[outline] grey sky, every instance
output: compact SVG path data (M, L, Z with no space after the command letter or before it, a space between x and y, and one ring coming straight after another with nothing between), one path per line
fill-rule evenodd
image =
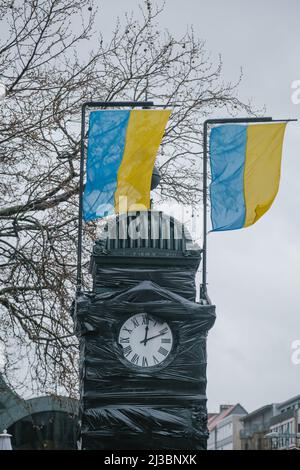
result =
M216 409L220 403L240 403L250 410L270 402L282 401L300 392L300 367L291 363L291 342L300 338L299 294L300 290L300 243L299 239L300 223L299 211L300 191L299 177L300 163L300 122L288 126L285 142L281 184L278 196L271 210L254 226L240 231L210 234L208 266L209 294L217 306L217 321L209 336L208 379L208 406L211 411ZM245 76L240 87L241 99L253 98L258 107L266 104L267 114L277 118L300 117L300 105L293 105L291 101L291 82L300 78L300 63L299 56L300 30L299 26L300 4L298 0L253 0L249 3L242 0L166 0L166 8L161 18L161 25L176 33L184 32L187 25L194 25L195 33L206 42L207 49L216 57L221 52L224 64L224 78L235 80L242 65ZM117 15L121 16L125 9L137 10L138 0L100 1L99 29L108 35Z
M300 213L299 209L300 193L299 175L300 169L300 122L288 126L285 142L280 191L270 211L256 224L250 228L238 231L210 234L208 238L208 267L209 295L217 307L217 321L208 338L208 406L210 411L216 410L220 403L241 403L249 411L270 402L282 401L300 392L300 366L293 365L291 359L291 342L300 338L299 294L300 290ZM300 80L300 30L299 26L300 10L300 0L253 0L249 2L242 0L166 0L166 7L159 24L176 34L184 33L188 25L193 25L197 37L206 40L206 48L216 58L221 53L224 65L223 76L225 80L237 80L242 65L244 77L239 89L241 99L252 98L259 108L266 104L267 114L277 118L300 118L300 105L293 105L291 99L293 80ZM125 10L138 11L139 0L98 0L100 11L97 21L97 27L105 37L109 36L118 14L121 18Z

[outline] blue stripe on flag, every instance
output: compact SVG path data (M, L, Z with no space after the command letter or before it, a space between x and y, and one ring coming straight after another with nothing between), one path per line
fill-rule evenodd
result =
M239 229L244 226L245 220L244 179L244 169L247 138L247 126L243 125L222 125L212 129L210 139L210 157L212 180L210 187L211 213L211 218L213 231L219 231Z
M88 143L86 171L86 184L83 197L83 215L85 222L114 213L114 195L117 185L117 175L123 156L125 145L126 132L130 114L129 110L104 110L91 112L89 124Z

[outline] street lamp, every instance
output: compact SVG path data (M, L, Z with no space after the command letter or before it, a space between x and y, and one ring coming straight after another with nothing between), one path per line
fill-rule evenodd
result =
M2 434L0 434L0 451L3 450L12 450L11 442L11 438L13 436L9 434L8 435L7 430L4 430Z

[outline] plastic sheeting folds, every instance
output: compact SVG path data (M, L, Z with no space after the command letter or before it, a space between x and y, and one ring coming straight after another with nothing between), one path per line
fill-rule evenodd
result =
M122 290L79 295L75 304L73 312L76 333L80 340L81 421L82 448L89 449L205 449L207 437L206 388L206 337L215 320L215 307L211 305L200 305L150 281L141 281L133 286ZM173 340L172 347L166 359L153 367L138 367L135 363L131 364L124 356L124 345L119 344L119 333L126 320L136 314L145 314L154 322L167 323L172 333Z

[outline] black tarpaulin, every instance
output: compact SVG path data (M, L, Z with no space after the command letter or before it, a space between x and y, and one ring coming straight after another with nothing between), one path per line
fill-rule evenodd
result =
M156 449L199 449L204 448L207 437L206 394L206 337L215 320L215 307L210 305L200 305L150 281L143 281L129 288L112 292L84 294L78 297L73 313L76 332L80 339L80 365L82 430L83 444L85 448L121 449L125 448ZM122 348L118 343L118 333L121 325L129 316L142 312L162 321L167 321L174 333L174 347L169 359L161 366L148 371L135 367L128 367L123 356Z

